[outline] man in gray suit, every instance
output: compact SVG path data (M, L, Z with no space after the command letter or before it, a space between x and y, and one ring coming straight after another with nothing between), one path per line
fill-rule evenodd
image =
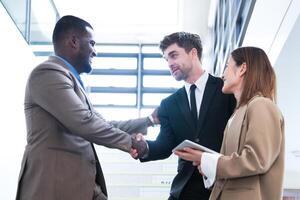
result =
M16 200L103 200L107 199L107 194L104 177L94 148L93 143L111 148L115 148L127 152L134 149L142 153L145 148L145 142L134 140L130 133L146 133L147 127L152 124L149 118L143 118L119 122L107 122L93 107L86 94L79 74L84 72L90 73L92 57L96 56L93 28L88 22L73 16L63 16L56 24L53 34L54 56L50 56L48 60L37 66L31 73L26 86L25 103L25 111L27 130L27 142L21 167Z

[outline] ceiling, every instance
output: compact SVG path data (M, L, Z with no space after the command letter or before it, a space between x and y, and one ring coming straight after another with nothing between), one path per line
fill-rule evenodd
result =
M83 1L63 0L52 0L60 16L67 15L74 15L82 18L91 23L94 28L97 42L100 43L158 43L164 35L177 31L187 31L197 33L204 39L208 31L208 17L210 5L210 0L119 0L87 0ZM46 41L51 41L51 36L55 20L55 14L52 9L47 11L45 8L45 3L48 4L46 7L52 7L48 0L32 1L32 30L31 37L33 41L41 42Z

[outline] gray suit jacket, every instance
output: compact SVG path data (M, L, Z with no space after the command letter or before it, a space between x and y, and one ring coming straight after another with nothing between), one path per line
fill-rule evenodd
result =
M27 130L27 144L22 162L18 186L17 199L24 200L91 200L93 197L93 192L96 182L100 185L103 193L103 199L107 198L105 183L101 168L94 150L92 143L129 152L131 145L131 136L125 132L131 133L140 132L145 134L147 129L147 118L117 122L108 122L103 119L101 115L94 110L92 105L87 97L85 92L76 78L59 58L53 56L33 70L27 82L25 98L25 111Z

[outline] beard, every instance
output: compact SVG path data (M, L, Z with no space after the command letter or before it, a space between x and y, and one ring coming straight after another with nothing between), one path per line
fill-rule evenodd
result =
M92 67L89 63L85 63L83 66L83 72L86 73L90 73L92 71Z
M172 74L176 81L179 81L186 80L187 76L187 75L182 72L183 71L177 70L176 73Z
M80 73L90 73L92 70L91 62L89 61L91 61L89 57L86 54L80 53L77 56L77 63L80 69Z

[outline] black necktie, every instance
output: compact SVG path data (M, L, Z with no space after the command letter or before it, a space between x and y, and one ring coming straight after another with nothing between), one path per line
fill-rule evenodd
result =
M190 99L191 107L191 111L195 126L197 126L197 118L198 120L197 113L197 108L196 104L195 89L197 88L195 84L193 84L192 86L191 84L190 91Z

